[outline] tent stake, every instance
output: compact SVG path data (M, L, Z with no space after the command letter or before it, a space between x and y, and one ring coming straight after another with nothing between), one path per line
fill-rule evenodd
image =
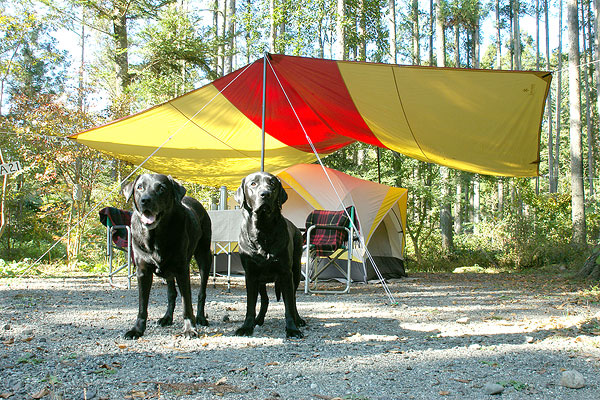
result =
M265 121L266 99L266 69L268 52L265 52L263 62L263 85L262 90L263 88L262 97L262 120L261 153L261 172L265 171L264 170L265 152Z

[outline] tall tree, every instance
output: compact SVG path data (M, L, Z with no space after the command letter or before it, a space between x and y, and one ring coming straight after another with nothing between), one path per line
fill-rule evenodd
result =
M389 49L391 58L391 62L395 64L397 63L397 38L396 34L397 30L396 25L397 27L396 20L396 11L395 0L388 0L389 17L388 18L389 44L390 45Z
M554 170L551 175L551 178L554 179L554 188L556 192L558 192L558 188L560 173L560 154L561 132L561 118L562 86L562 47L563 39L562 30L563 0L559 0L559 16L558 20L559 32L559 39L557 53L558 62L557 63L556 103L555 112L556 127L554 161Z
M440 226L442 238L442 248L446 251L451 251L453 248L452 216L451 207L451 194L450 171L448 167L440 167L440 172L442 180L442 197L440 203ZM446 62L445 51L445 35L444 18L442 0L436 0L436 45L437 67L445 67Z
M579 28L577 0L567 0L567 20L569 47L568 69L569 71L569 102L570 112L569 116L570 120L569 135L570 140L572 213L573 233L572 239L574 243L581 244L586 244L586 227L584 201L583 155L582 148L581 117L580 82L579 61L580 57L579 46Z
M347 54L345 34L345 29L346 11L345 0L336 0L337 7L336 18L336 32L335 51L335 55L337 59L342 60L347 60Z
M420 65L420 48L419 41L420 43L419 23L419 5L418 0L412 0L411 7L411 14L412 36L411 44L412 50L412 61L413 65Z
M594 161L595 145L592 125L591 100L590 90L592 75L592 69L588 50L591 46L592 35L591 34L591 12L589 6L589 2L581 1L581 19L583 26L582 45L583 55L581 71L583 75L583 79L585 103L585 115L586 125L587 147L588 181L588 187L590 199L594 197Z
M511 0L512 4L513 14L513 48L514 66L517 70L521 70L522 67L521 62L521 56L522 52L521 47L520 21L520 13L521 9L520 4L520 0Z
M236 19L236 0L226 0L227 4L226 11L226 24L225 29L226 33L225 40L226 45L225 48L225 55L224 53L225 61L224 74L228 74L233 71L233 60L235 52L235 41Z
M547 138L548 148L548 163L549 185L549 192L554 194L556 190L553 177L554 165L554 147L553 132L552 109L552 93L550 90L548 93L546 108L547 116L547 126L548 134ZM546 66L547 70L551 70L550 61L551 50L550 49L549 14L549 0L543 0L544 14L545 36L546 58Z
M443 0L435 0L435 20L436 22L435 39L437 66L440 67L446 67L446 54L445 49L446 45L445 40L445 26L444 19Z
M501 58L502 54L501 30L500 7L500 0L495 0L495 13L496 21L495 19L496 37L496 64L495 69L502 69L502 62Z

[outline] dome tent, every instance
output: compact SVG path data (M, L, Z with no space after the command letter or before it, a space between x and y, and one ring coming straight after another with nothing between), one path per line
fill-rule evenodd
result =
M283 215L299 227L303 227L309 213L315 209L338 210L354 205L363 241L384 278L398 278L404 276L404 250L407 198L407 189L392 187L354 177L330 168L323 169L319 164L298 164L277 173L288 195L288 199L282 210ZM353 250L352 280L364 282L378 278L364 249ZM322 279L342 278L336 267L330 267L321 275Z

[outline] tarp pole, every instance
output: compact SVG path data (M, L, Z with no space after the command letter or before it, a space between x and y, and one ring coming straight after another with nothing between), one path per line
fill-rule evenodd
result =
M269 53L265 52L263 62L263 85L262 90L263 88L262 97L262 125L261 148L261 172L265 171L264 170L265 150L265 123L266 101L266 75L267 57Z

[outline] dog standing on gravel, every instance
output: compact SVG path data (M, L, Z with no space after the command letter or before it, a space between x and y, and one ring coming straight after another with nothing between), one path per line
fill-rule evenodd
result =
M247 308L244 324L234 333L239 336L251 336L255 326L263 324L268 305L268 298L266 290L266 283L274 282L277 299L284 295L286 337L302 338L303 334L297 327L307 325L299 316L296 305L296 291L300 281L303 239L298 228L281 215L281 207L288 197L278 178L269 173L258 172L249 175L243 180L235 195L235 200L241 205L243 216L239 240L239 252L245 275L247 298ZM261 296L261 306L258 316L256 316L256 305L259 292Z
M186 337L197 337L196 322L207 327L208 323L204 311L207 284L212 260L210 247L211 239L211 222L207 212L198 201L185 195L186 189L169 176L158 174L145 174L122 186L122 191L128 202L133 196L133 213L131 221L132 247L136 265L139 297L139 309L136 322L132 329L125 333L126 339L136 339L142 336L146 328L148 303L154 274L165 279L168 286L168 305L166 313L158 322L161 327L173 324L173 314L177 295L175 280L179 288L183 301L184 330L182 334ZM201 285L198 297L198 314L194 317L191 297L190 262L193 255L200 269Z

